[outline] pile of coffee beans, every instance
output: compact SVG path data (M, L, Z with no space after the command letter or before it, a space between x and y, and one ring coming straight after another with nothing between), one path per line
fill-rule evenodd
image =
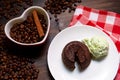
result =
M1 52L0 55L0 80L36 80L38 76L39 70L36 69L35 66L31 64L31 60L27 58L23 58L22 56L22 58L15 56L9 56L11 55L8 56L5 52Z
M39 72L39 70L35 67L33 63L34 63L34 60L30 58L18 56L16 55L8 54L9 52L7 48L5 42L6 44L5 40L6 42L6 37L4 33L4 25L0 24L0 80L37 80Z
M58 13L59 14L60 14L66 10L69 9L69 12L74 11L77 5L77 4L81 2L81 0L46 0L45 3L45 4L44 8L50 12L50 13L55 15L56 18Z
M32 14L31 16L28 16L26 20L20 23L18 23L14 24L14 25L11 30L10 32L10 36L15 40L22 43L35 43L40 41L44 38L43 37L39 37L39 35L37 29L37 28L33 19L33 18ZM39 15L39 19L43 28L44 33L46 33L47 29L47 26L46 21L43 14L39 14L38 17Z
M6 49L4 43L6 37L4 31L4 25L0 24L0 52Z
M4 17L6 19L10 19L14 17L20 13L20 11L26 9L28 7L33 5L33 0L0 0L0 5L1 3L0 8L0 18Z

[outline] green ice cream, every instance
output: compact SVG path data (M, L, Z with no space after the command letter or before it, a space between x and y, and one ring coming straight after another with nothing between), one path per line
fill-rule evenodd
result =
M96 37L88 38L87 38L82 41L86 44L90 51L92 55L95 59L98 59L103 57L107 55L108 54L109 44L108 43L104 38L95 36Z

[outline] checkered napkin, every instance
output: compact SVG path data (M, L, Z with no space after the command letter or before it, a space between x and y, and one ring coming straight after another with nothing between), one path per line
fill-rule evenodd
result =
M120 14L119 14L112 12L103 10L99 10L95 9L80 5L79 7L78 5L73 16L72 20L70 24L70 26L75 25L77 23L81 24L82 26L83 24L93 26L98 28L104 32L112 39L116 46L120 54ZM120 68L119 66L118 74L116 76L115 80L120 80Z

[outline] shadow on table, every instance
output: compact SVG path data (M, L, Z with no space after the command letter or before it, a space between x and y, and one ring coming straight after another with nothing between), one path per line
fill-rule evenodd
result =
M4 41L5 46L8 52L8 54L12 54L13 55L26 57L33 58L37 58L41 55L44 53L42 52L46 44L47 43L41 44L43 45L31 46L22 46L14 43L10 41L10 40L6 38Z

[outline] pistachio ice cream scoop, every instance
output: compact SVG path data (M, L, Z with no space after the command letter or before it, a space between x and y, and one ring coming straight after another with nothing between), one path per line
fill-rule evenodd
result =
M86 44L90 51L92 55L95 59L99 59L107 55L108 53L109 47L109 43L108 45L107 39L106 41L103 37L97 36L95 36L91 38L87 38L83 39L83 42Z

